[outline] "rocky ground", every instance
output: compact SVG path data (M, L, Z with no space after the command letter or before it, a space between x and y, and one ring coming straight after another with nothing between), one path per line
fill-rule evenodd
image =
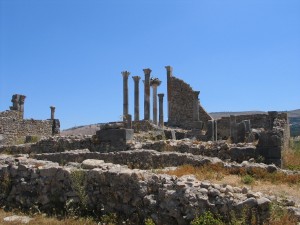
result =
M146 142L143 135L136 135L135 139L128 144L128 151L106 152L95 152L88 149L68 149L68 151L42 151L39 155L35 149L38 145L14 146L14 154L4 154L4 149L0 157L0 167L1 187L0 203L9 208L18 208L40 212L53 213L58 211L80 215L98 212L98 216L117 212L133 224L143 224L148 217L157 224L188 224L198 215L208 210L223 217L224 221L230 221L233 214L239 217L241 212L255 212L258 224L268 220L270 206L276 204L290 212L300 221L300 171L283 170L273 165L267 165L259 163L249 156L246 160L233 160L244 152L250 152L256 149L250 144L241 144L235 145L225 142L201 142L189 139L179 140L154 140L158 137L153 137ZM277 182L261 179L256 179L248 184L242 181L240 171L277 175L273 177L285 177L297 179L294 183ZM79 146L83 143L89 143L89 136L84 137L52 138L46 146L58 146L60 142L64 146ZM187 164L196 170L186 170L182 173L177 172L184 169ZM213 172L206 173L202 171L202 176L196 171L202 168ZM22 150L26 149L26 154L20 154ZM229 175L223 171L232 171Z

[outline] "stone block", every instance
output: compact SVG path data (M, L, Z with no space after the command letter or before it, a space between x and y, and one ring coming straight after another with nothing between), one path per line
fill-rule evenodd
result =
M100 141L109 142L113 143L114 142L125 142L133 139L134 131L133 129L109 129L107 130L100 130L96 132L96 134L98 137Z

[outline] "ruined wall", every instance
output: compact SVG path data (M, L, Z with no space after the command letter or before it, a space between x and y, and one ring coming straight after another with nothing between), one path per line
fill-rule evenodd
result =
M194 91L189 84L185 83L184 81L173 76L169 77L168 90L170 96L169 103L169 112L168 125L173 126L185 128L189 128L189 125L194 121L193 116L193 112L195 97ZM199 120L205 123L212 118L208 114L199 103L200 107L199 108Z
M86 160L77 168L70 166L60 166L56 163L31 159L7 157L1 157L0 162L0 179L8 182L2 184L3 191L0 196L1 205L22 209L36 209L42 212L48 212L68 210L79 215L81 210L87 210L97 215L116 213L123 215L135 224L144 224L145 218L152 218L156 224L175 224L188 225L193 218L208 210L225 217L234 211L239 212L254 208L261 223L268 217L268 211L271 201L264 195L252 192L245 188L239 188L228 185L220 185L211 183L207 181L199 181L192 176L178 177L161 174L156 174L149 171L134 169L130 169L126 166L116 165L98 160Z
M203 122L204 127L203 127L206 131L207 127L207 123L208 121L213 119L208 113L202 106L200 103L199 110L199 120Z
M21 112L14 110L6 111L0 113L0 145L6 145L16 143L24 143L26 136L48 136L52 135L53 120L32 120L34 119L23 120Z
M257 129L256 134L258 141L257 150L258 154L264 158L265 163L273 163L280 167L282 162L281 155L282 151L289 147L290 131L288 118L287 113L269 112L266 114L244 115L235 116L236 123L231 124L234 126L244 120L250 120L250 125L252 129ZM217 131L218 139L227 139L231 136L232 138L237 134L230 134L231 130L231 126L230 117L223 117L217 121ZM233 128L232 131L233 131L237 128Z
M272 120L272 116L269 114L254 114L250 115L240 115L236 116L236 123L240 123L244 120L250 120L251 124L251 128L255 129L259 129L262 128L266 130L268 130L273 129L274 123L274 117ZM221 117L223 118L217 120L217 129L218 137L224 139L228 138L230 135L230 117ZM280 113L275 117L280 120L284 120L285 122L280 125L284 130L286 132L286 136L290 137L289 136L289 132L288 121L287 113Z

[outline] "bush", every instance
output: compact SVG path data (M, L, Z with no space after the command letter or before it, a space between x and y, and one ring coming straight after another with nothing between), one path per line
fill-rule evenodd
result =
M250 175L247 174L247 175L241 177L241 179L242 183L247 184L249 185L254 183L255 179Z
M200 216L195 218L191 223L191 225L222 225L224 224L220 219L215 216L209 211L206 212Z
M145 220L145 225L155 225L154 221L151 219L149 218Z

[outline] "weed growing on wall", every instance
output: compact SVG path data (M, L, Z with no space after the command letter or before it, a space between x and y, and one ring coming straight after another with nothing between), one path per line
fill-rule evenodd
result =
M145 225L155 225L154 221L150 218L149 218L145 220Z
M71 172L70 176L71 180L71 185L73 190L76 194L78 196L78 200L74 199L74 198L67 201L66 206L67 210L69 214L78 215L84 215L87 213L88 207L87 208L88 202L88 196L86 190L86 175L85 171L81 170L76 170Z
M193 225L221 225L225 224L216 216L214 215L209 211L207 211L200 216L195 218L190 224Z

